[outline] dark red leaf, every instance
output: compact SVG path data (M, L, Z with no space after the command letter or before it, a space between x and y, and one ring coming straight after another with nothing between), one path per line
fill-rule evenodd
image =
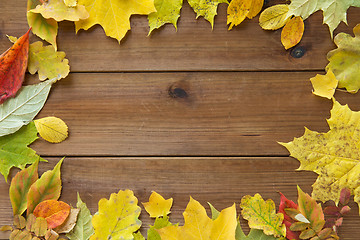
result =
M1 104L10 97L14 97L19 89L20 89L24 80L25 73L27 66L28 59L29 39L29 33L31 29L29 29L28 32L21 37L15 42L11 48L10 48L0 56L0 104Z
M300 232L291 231L290 228L290 227L294 221L291 217L286 214L285 209L294 208L292 209L297 209L298 207L299 206L292 201L288 199L280 192L279 193L281 196L279 208L279 210L278 212L283 214L284 216L283 224L284 223L286 227L286 238L289 239L293 239L298 240L299 238Z
M342 189L340 194L340 198L339 200L342 205L344 205L348 204L349 200L350 200L351 192L348 188L343 188L345 189Z
M335 206L327 206L326 208L325 206L324 213L324 214L329 215L335 216L339 216L340 212L339 213L339 208Z

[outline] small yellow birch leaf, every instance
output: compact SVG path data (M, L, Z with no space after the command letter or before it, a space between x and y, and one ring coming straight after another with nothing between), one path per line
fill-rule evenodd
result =
M46 117L40 119L34 120L35 125L37 130L42 138L49 142L54 143L59 143L63 141L67 138L68 134L68 128L65 122L59 118L55 117Z
M251 19L259 14L262 9L264 2L264 0L251 0L252 4L250 9L249 12L246 17L250 19Z
M146 211L149 213L150 217L154 218L168 215L172 206L173 200L173 198L170 198L166 200L159 194L154 191L150 196L149 198L149 202L143 203L142 203Z
M276 30L284 26L287 22L289 18L287 15L289 8L287 4L279 4L270 7L264 10L260 15L259 19L259 23L262 28L266 30Z
M128 240L133 240L133 233L137 231L141 227L141 222L138 218L141 210L139 206L137 205L138 201L131 190L122 191L121 190L117 193L112 193L109 200L103 198L98 202L99 208L98 213L93 216L92 221L93 226L96 233L90 237L90 240L117 239Z
M318 96L323 97L330 99L332 98L335 92L335 90L338 84L338 81L332 71L329 69L326 75L322 75L318 74L314 77L309 80L311 81L314 91L313 89L313 94Z
M287 22L283 29L281 33L281 41L286 50L298 44L301 40L303 35L304 29L304 23L301 17L294 17Z
M235 26L239 25L246 17L250 12L251 7L252 5L252 1L236 0L232 0L229 5L227 9L227 24L230 24L228 30L230 30Z
M75 7L77 4L77 0L63 0L65 5L69 7Z
M83 5L79 5L72 7L67 6L64 2L63 0L47 0L47 1L42 4L43 5L39 5L34 9L30 10L30 12L35 13L40 13L44 18L49 19L51 18L57 21L57 22L65 20L72 21L78 21L81 19L85 19L89 17L88 13Z
M174 225L165 227L157 230L160 235L162 240L231 240L235 240L235 232L237 224L236 215L236 209L235 204L228 208L222 210L216 220L212 220L207 216L205 208L197 201L190 197L190 200L184 213L183 214L185 222L184 226L178 226Z

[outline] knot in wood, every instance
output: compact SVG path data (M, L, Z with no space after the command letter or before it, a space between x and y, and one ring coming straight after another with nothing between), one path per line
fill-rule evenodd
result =
M295 58L299 58L303 57L306 51L306 49L304 47L300 46L298 47L294 47L296 48L292 49L290 55Z
M176 85L172 85L171 87L170 85L169 92L168 90L170 96L173 98L187 98L188 96L188 94L185 89L181 87Z

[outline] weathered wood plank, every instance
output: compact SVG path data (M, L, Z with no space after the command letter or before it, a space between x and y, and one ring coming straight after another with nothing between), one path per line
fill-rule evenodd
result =
M304 126L317 131L328 131L325 119L329 117L332 101L311 95L310 77L315 76L316 72L294 73L290 72L278 73L251 73L247 72L231 73L224 72L212 73L135 73L73 74L56 84L52 90L48 101L38 117L58 116L68 123L70 131L70 138L61 144L50 144L42 140L37 140L33 146L41 155L60 156L183 156L201 156L222 155L241 156L288 155L288 153L277 141L287 142L303 134ZM348 103L352 109L359 110L359 98L355 95L338 92L335 97L343 104Z
M296 185L300 186L306 193L311 191L311 184L316 180L316 175L311 172L294 172L299 165L297 160L288 157L262 158L82 158L70 157L65 159L62 168L63 191L61 199L76 206L76 192L80 193L82 199L86 202L92 213L97 212L97 202L102 198L109 198L110 193L117 192L121 189L132 189L140 202L146 202L153 189L167 198L174 197L174 205L171 216L173 222L183 222L182 213L186 206L190 195L199 201L205 206L207 202L211 202L216 208L221 209L229 206L235 202L239 211L240 198L246 195L253 195L258 191L265 199L272 198L278 206L279 198L277 191L284 193L287 197L296 201L297 197ZM345 217L344 223L340 233L341 239L352 239L360 233L358 226L360 222L357 205L351 204L352 210L350 216ZM11 223L12 216L11 207L8 197L8 186L2 178L0 186L0 225ZM60 158L51 158L49 164L41 163L40 168L41 172L51 169ZM141 218L145 228L152 223L144 211Z
M328 27L322 24L322 13L318 12L309 18L306 22L304 38L296 51L304 52L304 56L300 58L293 58L290 51L285 51L280 42L280 31L263 31L258 24L258 18L247 20L238 27L231 31L227 31L226 20L226 4L221 4L215 21L215 25L212 32L210 24L203 19L196 20L193 11L185 1L178 25L177 33L172 25L168 25L161 29L154 32L151 37L146 37L148 32L147 20L146 16L135 16L131 17L132 30L127 35L120 46L116 40L106 37L101 27L97 26L86 32L82 31L75 35L73 23L67 22L61 23L58 37L59 49L66 52L71 64L71 70L76 72L109 71L113 72L124 71L212 71L219 70L223 71L256 70L321 70L327 65L326 53L335 47L330 37ZM26 1L14 0L0 3L0 52L6 50L10 45L5 34L20 36L27 30L26 15ZM342 31L351 32L353 27L360 22L360 10L351 7L348 12L349 27L342 24L336 32ZM33 37L33 42L37 39Z

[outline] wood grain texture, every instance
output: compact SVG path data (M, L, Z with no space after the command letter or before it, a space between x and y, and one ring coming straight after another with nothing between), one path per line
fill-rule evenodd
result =
M191 195L209 210L206 203L211 202L217 209L222 209L236 203L239 212L240 199L245 195L253 195L258 192L266 199L272 198L278 206L279 200L278 190L284 193L288 198L296 201L297 197L296 185L300 186L305 192L311 193L311 184L316 180L316 174L309 172L294 172L299 165L297 160L288 157L260 158L200 158L194 157L188 158L83 158L70 157L65 159L61 170L62 174L63 187L61 200L76 206L76 192L79 192L83 200L94 214L97 210L97 203L102 198L109 198L110 194L121 189L132 189L140 202L146 202L153 190L161 194L166 198L173 197L174 201L171 217L173 222L183 222L182 214ZM351 204L352 210L350 215L346 216L340 234L341 239L352 239L360 234L358 210L357 205ZM5 184L0 184L0 225L11 223L11 207L7 192L9 187ZM60 158L50 158L48 164L44 163L40 164L40 171L43 172L52 168ZM141 216L145 230L152 222L144 211ZM247 228L245 220L242 225Z
M279 145L277 141L287 142L304 134L304 126L320 132L329 131L325 119L329 117L332 104L330 100L314 96L311 92L310 77L315 76L316 72L296 73L290 72L268 73L264 72L210 73L133 73L73 74L53 86L48 101L38 117L54 116L62 118L69 126L70 135L66 141L60 144L50 144L40 139L31 146L43 156L193 156L226 155L243 156L288 155L286 149ZM355 95L337 92L335 97L343 104L348 103L353 110L359 110L360 99Z
M132 29L122 41L120 47L117 41L106 36L101 26L96 26L87 31L81 30L76 36L73 23L67 22L60 23L58 42L59 50L65 51L71 63L71 72L133 71L240 71L247 70L251 71L276 70L321 70L327 65L326 53L335 48L326 25L322 25L322 13L318 12L305 21L305 33L300 45L292 50L285 51L280 42L280 31L263 31L258 23L258 17L251 20L246 20L239 26L228 32L226 24L226 4L221 4L215 21L214 30L203 18L195 19L195 14L185 0L178 26L177 33L172 25L167 25L161 29L155 31L150 37L146 37L149 29L146 16L131 16L131 23ZM26 1L16 1L0 2L0 52L4 51L11 45L4 34L20 36L27 31L26 14ZM348 26L342 23L335 33L342 31L351 33L354 26L360 22L360 12L351 7L348 12ZM304 57L296 58L292 57L298 54ZM33 36L32 41L38 39Z

